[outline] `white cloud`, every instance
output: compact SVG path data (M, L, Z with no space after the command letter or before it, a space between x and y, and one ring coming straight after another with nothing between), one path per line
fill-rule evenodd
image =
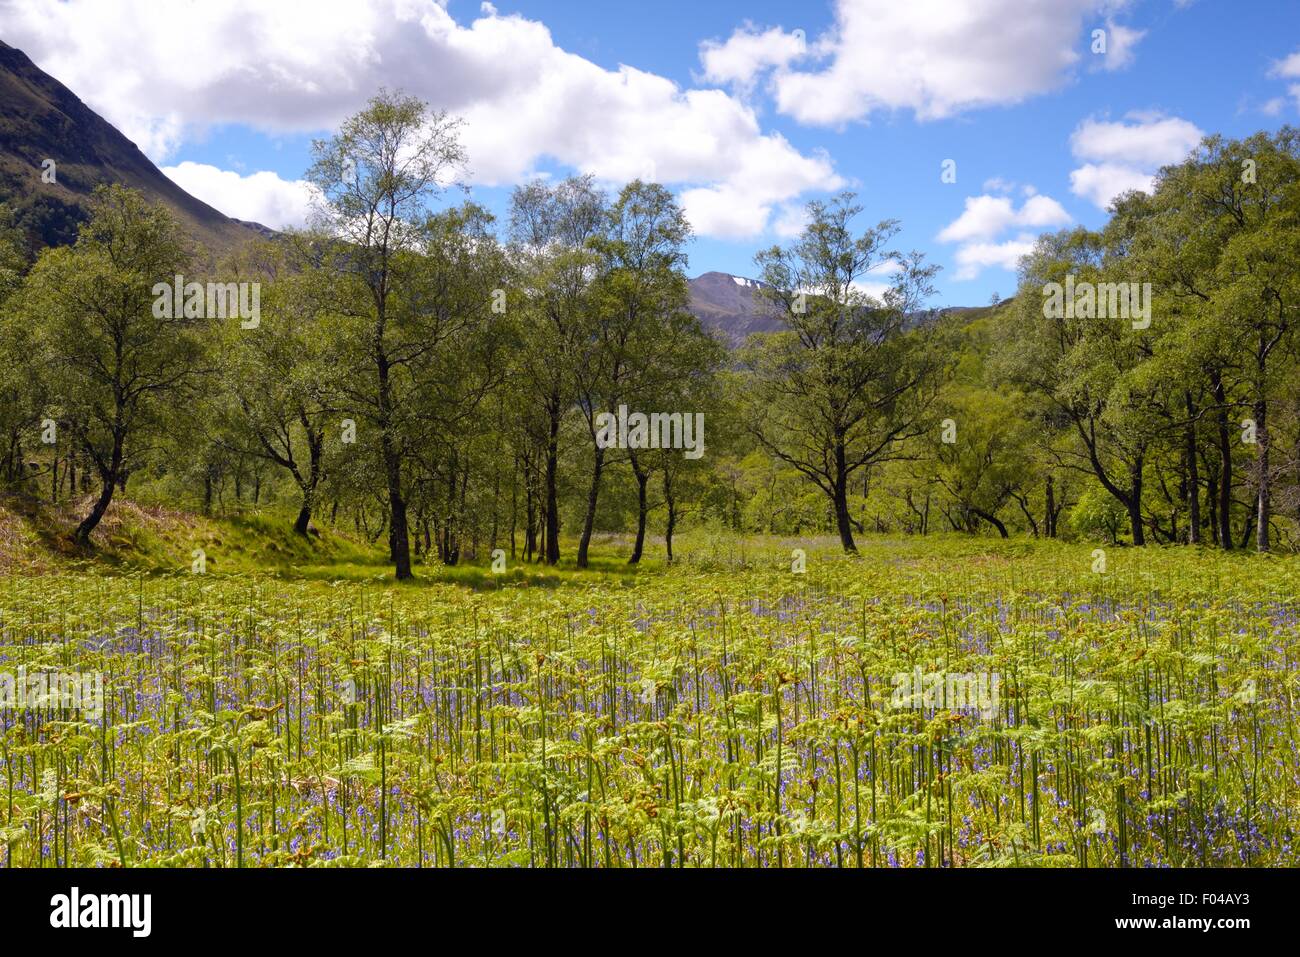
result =
M1158 166L1181 161L1198 145L1203 135L1202 131L1189 121L1154 113L1131 113L1126 118L1132 122L1110 122L1087 119L1077 127L1071 136L1071 150L1077 158L1103 162L1112 162L1147 167Z
M730 186L690 189L682 193L681 200L687 218L698 231L704 234L724 239L741 239L759 234L765 230L771 211L769 207L747 203L744 196Z
M877 283L856 281L851 284L851 288L873 300L883 302L886 294L891 288L891 284L887 283Z
M1274 64L1269 72L1270 77L1294 80L1300 80L1300 49ZM1297 108L1300 108L1300 82L1289 84L1287 92L1294 100ZM1281 111L1281 100L1275 99L1266 104L1265 112L1273 115ZM1274 107L1270 111L1267 107Z
M1126 121L1114 122L1087 119L1078 126L1071 137L1071 148L1075 158L1086 161L1071 173L1071 189L1074 194L1085 198L1104 210L1122 193L1131 190L1152 191L1155 172L1162 166L1182 161L1196 148L1204 135L1200 129L1187 120L1149 112L1128 113Z
M809 125L834 125L865 118L877 110L911 109L922 119L940 118L978 107L1016 103L1059 87L1080 60L1088 38L1084 30L1090 16L1121 10L1127 0L986 0L963 3L944 0L836 0L834 26L809 46L808 55L819 62L805 69L793 68L796 57L788 55L789 34L744 25L725 44L706 44L702 52L707 70L737 82L752 83L762 70L771 69L770 87L779 111ZM1115 48L1126 63L1141 32L1115 26L1118 37Z
M1271 72L1273 75L1285 78L1300 78L1300 49L1281 60L1276 62Z
M963 214L939 233L938 239L943 242L962 242L992 239L1011 227L1027 227L1048 228L1069 223L1072 218L1056 200L1044 195L1032 195L1017 211L1010 197L987 195L966 198Z
M741 239L756 236L766 230L776 206L809 191L838 189L845 183L835 172L828 157L821 152L809 157L796 152L780 134L757 135L755 122L755 135L748 137L748 145L740 148L740 155L726 157L726 175L717 177L721 182L682 191L681 200L686 216L696 230L705 235L729 239ZM718 147L725 155L730 149L724 144ZM668 181L675 182L679 178L670 175Z
M214 166L186 161L176 166L164 167L162 171L186 191L224 213L238 219L255 222L277 229L306 225L309 218L314 187L304 181L286 181L273 172L264 171L245 175L220 169Z
M1116 71L1124 69L1135 61L1135 47L1146 35L1146 31L1128 28L1108 19L1105 27L1107 43L1105 55L1100 58L1102 68L1108 71Z
M1126 165L1109 163L1097 164L1088 163L1070 172L1071 191L1076 195L1087 199L1101 209L1108 209L1115 198L1126 192L1135 190L1150 193L1153 189L1154 175Z
M155 160L166 160L185 139L222 124L243 124L273 134L317 133L334 128L381 87L406 90L462 118L472 183L510 186L550 161L591 174L613 184L648 174L679 190L699 233L736 238L763 233L776 209L810 191L831 191L844 185L825 153L802 153L777 133L763 132L755 112L743 99L718 89L683 89L665 78L624 65L612 71L559 48L544 24L483 5L481 16L463 27L438 3L427 0L233 0L220 4L166 3L147 0L0 0L6 37L130 136ZM729 67L724 56L717 69L739 71L739 58ZM212 55L183 53L197 43Z
M773 226L773 230L779 237L787 239L798 237L810 221L806 206L799 204L787 204L778 210Z
M960 243L953 260L958 264L954 277L957 281L975 279L985 267L993 267L1014 270L1020 257L1033 248L1034 236L1027 229L1044 230L1069 224L1072 220L1069 214L1057 201L1026 186L1021 192L1028 197L1018 210L1008 195L986 195L966 198L963 213L938 234L938 241ZM1016 185L994 177L987 183L1009 190ZM997 238L1011 229L1019 230L1015 238L998 242Z
M984 242L968 243L960 248L955 257L958 268L954 274L954 280L969 280L977 278L984 268L995 267L1010 271L1016 271L1021 258L1032 252L1036 239L1030 234L1020 234L1014 239L998 243Z
M1260 108L1261 112L1269 116L1279 116L1287 104L1286 98L1280 97L1275 97L1266 101ZM1300 87L1295 92L1300 103Z
M855 280L851 283L851 287L873 299L883 301L886 293L892 288L895 277L900 273L902 266L898 261L890 259L879 263L867 270L867 277L874 276L886 281L873 281L866 279Z
M783 67L804 54L806 50L805 38L802 33L787 33L777 26L762 32L747 23L724 42L709 40L701 44L700 57L704 70L704 79L712 83L733 84L742 87L749 87L761 71L774 67Z

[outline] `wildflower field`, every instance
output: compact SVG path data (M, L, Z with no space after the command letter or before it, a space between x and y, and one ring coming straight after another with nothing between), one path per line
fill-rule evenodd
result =
M0 861L12 867L105 866L700 867L1295 866L1300 790L1295 665L1299 652L1296 560L1183 549L1111 549L1106 574L1094 573L1089 546L952 540L873 539L856 560L809 542L806 574L792 574L789 547L698 541L670 568L581 576L485 575L478 585L427 580L408 585L209 575L125 576L88 572L0 578L0 663L5 669L99 671L104 679L102 716L14 708L0 713ZM895 675L922 672L996 676L994 707L956 709L897 699Z

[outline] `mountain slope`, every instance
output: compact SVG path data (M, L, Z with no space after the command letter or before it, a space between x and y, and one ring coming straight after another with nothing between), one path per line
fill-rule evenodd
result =
M748 336L754 333L767 333L786 330L778 309L763 296L763 282L719 272L709 272L688 281L690 300L689 309L708 329L719 332L724 341L734 348L743 345ZM908 318L905 328L940 318L961 325L967 325L984 319L1008 305L1013 300L1007 299L997 305L980 307L946 307L918 312Z
M761 294L761 282L718 272L709 272L689 281L691 312L708 328L720 332L725 340L734 346L741 345L750 334L757 332L773 332L783 328L778 311Z
M141 191L150 201L166 204L193 238L216 255L266 233L265 227L233 220L192 196L166 177L137 147L57 80L40 70L24 53L0 41L0 200L9 204L36 247L73 242L78 224L86 219L86 200L100 183L121 183ZM56 183L42 183L42 165L47 159L55 162Z

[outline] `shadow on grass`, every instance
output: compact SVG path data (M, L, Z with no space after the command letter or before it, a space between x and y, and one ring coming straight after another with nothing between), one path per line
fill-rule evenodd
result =
M669 567L661 557L646 555L638 565L628 565L632 542L619 535L595 541L587 569L576 567L576 540L563 544L569 557L554 566L509 557L505 573L493 573L486 548L479 559L451 566L434 563L416 565L412 582L397 582L385 549L331 528L304 538L293 531L291 517L271 512L236 515L207 516L144 506L125 498L113 503L90 548L79 548L70 537L79 513L76 502L52 506L28 495L5 494L0 503L31 534L33 551L79 573L102 572L160 578L189 574L201 550L205 575L215 578L255 576L285 581L366 583L407 588L448 585L484 592L505 588L626 587L644 575L655 574Z
M571 559L554 566L518 561L508 562L507 571L494 573L488 563L459 564L454 566L425 564L415 566L413 580L397 582L390 562L381 558L339 564L284 566L269 571L283 579L317 581L365 581L410 588L432 585L456 585L476 591L487 591L516 586L549 589L603 583L629 585L640 575L662 570L661 561L645 559L638 565L629 565L625 557L612 555L591 558L588 568L580 570Z

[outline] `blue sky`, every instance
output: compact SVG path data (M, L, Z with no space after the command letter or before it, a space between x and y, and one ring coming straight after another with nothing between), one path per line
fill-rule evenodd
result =
M336 0L184 4L131 0L0 0L0 37L16 45L129 135L182 186L231 215L285 227L305 217L309 145L382 85L408 90L465 118L474 198L503 213L513 183L588 168L612 189L637 174L661 179L677 191L698 233L691 247L690 273L718 270L752 276L755 250L790 239L805 203L848 187L859 193L863 227L886 217L902 221L898 246L919 249L943 267L936 304L978 304L1015 290L1014 262L1040 231L1073 224L1100 226L1108 199L1121 188L1144 188L1159 165L1179 160L1204 132L1239 136L1297 121L1300 110L1300 5L1292 0L834 0L823 2L664 0L654 3L500 0L493 6L465 0ZM955 160L956 183L942 182L943 161ZM1106 52L1093 52L1094 30L1105 30Z

